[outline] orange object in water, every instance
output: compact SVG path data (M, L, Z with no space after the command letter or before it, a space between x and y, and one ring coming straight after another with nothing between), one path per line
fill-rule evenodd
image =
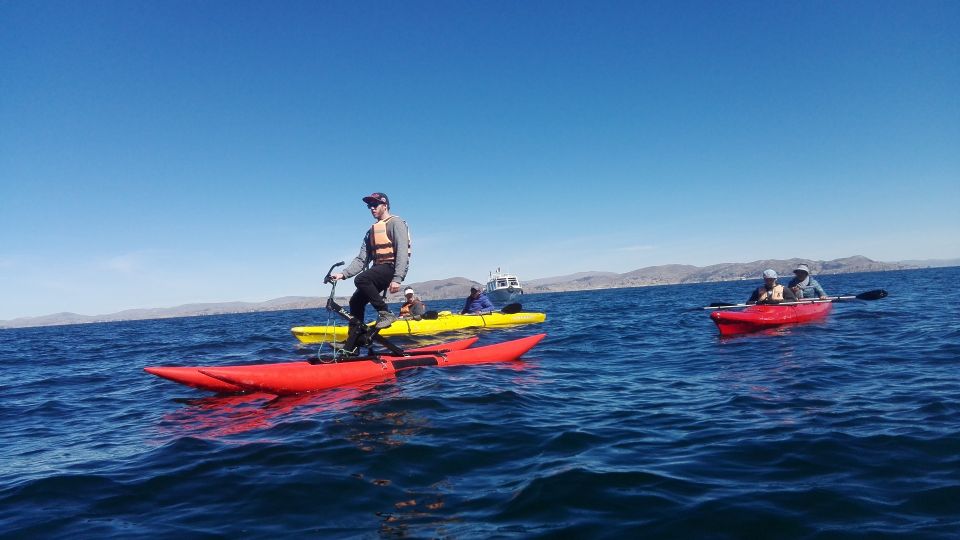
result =
M454 351L431 353L427 352L405 356L390 356L384 355L374 359L353 359L347 362L314 365L307 362L242 366L227 368L200 368L201 373L247 390L264 392L277 395L291 395L317 391L367 380L391 378L397 371L416 367L464 365L515 361L544 338L547 334L538 334L533 336L485 346Z
M206 367L189 366L191 367L145 367L144 371L163 378L202 390L225 394L234 393L243 393L248 391L247 389L201 373L200 369L206 369ZM465 339L408 350L412 353L446 350L450 351L467 349L477 341L478 336ZM220 366L217 370L230 370L248 367L246 366ZM292 362L289 364L310 366L310 362Z

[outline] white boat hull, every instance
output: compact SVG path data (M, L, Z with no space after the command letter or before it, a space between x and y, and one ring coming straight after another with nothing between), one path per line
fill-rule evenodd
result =
M488 298L495 303L510 303L518 300L522 294L522 289L515 289L511 291L507 289L498 289L487 294Z

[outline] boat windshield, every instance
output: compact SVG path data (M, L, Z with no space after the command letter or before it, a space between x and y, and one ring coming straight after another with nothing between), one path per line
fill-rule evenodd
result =
M522 288L517 277L509 274L491 273L490 279L487 283L487 291L493 291L501 289L508 289L512 290Z

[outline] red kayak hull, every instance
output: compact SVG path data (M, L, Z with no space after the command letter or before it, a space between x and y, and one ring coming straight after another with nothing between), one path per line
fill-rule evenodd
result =
M145 367L144 371L181 384L202 390L225 394L249 392L249 390L222 380L201 373L200 369L207 369L204 367L191 366L187 367ZM466 349L472 346L479 338L474 336L466 339L438 344L409 350L411 353L445 350L453 351ZM230 370L240 368L245 366L223 366L216 369ZM305 365L311 365L307 362L296 362L292 364Z
M721 336L735 335L753 332L784 325L816 321L824 319L830 312L833 304L829 302L818 302L783 306L779 305L758 305L750 306L740 311L716 311L710 314L711 320L716 324Z
M222 368L201 368L201 373L248 390L280 395L292 395L318 391L364 381L390 378L398 371L415 367L465 365L515 361L544 338L545 334L538 335L485 346L437 354L419 354L402 357L381 357L382 361L363 360L330 364L289 363L256 365L226 369Z

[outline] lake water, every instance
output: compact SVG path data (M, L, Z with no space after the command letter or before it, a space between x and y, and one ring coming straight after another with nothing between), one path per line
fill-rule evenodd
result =
M891 294L884 300L836 304L827 321L721 341L702 306L714 302L743 302L759 281L671 286L524 296L524 307L548 313L546 324L480 332L480 345L546 331L549 336L522 361L508 364L414 369L389 380L306 396L270 399L260 395L216 397L143 373L148 365L213 365L304 359L317 349L296 344L289 327L327 322L325 311L307 310L0 331L0 536L7 538L198 538L300 536L316 537L585 538L957 538L960 524L960 268L821 276L828 294L858 293L883 287ZM459 309L462 301L429 302L429 309ZM456 333L418 341L455 339L470 334Z

